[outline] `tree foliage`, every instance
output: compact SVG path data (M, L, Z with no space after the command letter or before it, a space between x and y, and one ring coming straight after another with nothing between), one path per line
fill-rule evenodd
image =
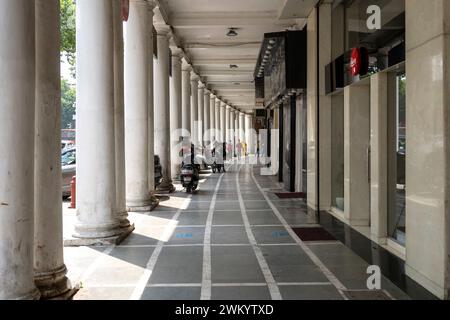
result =
M61 100L62 108L61 121L61 125L62 129L67 129L71 128L74 129L73 124L74 124L73 117L75 114L76 90L74 86L70 84L67 80L63 79L61 81Z
M76 59L76 8L74 0L60 0L61 26L61 55L65 57L70 65L74 68Z

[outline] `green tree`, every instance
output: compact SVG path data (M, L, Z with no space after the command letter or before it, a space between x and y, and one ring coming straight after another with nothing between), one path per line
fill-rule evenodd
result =
M67 80L63 79L61 81L61 100L62 108L61 121L61 125L62 129L66 129L70 128L74 129L73 124L74 124L73 117L75 114L76 90L74 86L70 84Z
M61 57L65 57L68 62L71 65L73 76L74 74L76 59L76 8L74 0L60 0L61 26L60 24L61 38Z

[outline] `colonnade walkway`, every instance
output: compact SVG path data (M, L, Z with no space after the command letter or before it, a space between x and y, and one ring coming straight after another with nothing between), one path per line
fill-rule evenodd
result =
M81 289L74 299L181 299L185 300L212 299L246 299L352 299L367 290L367 263L338 241L302 241L295 231L318 227L316 217L308 215L304 199L280 199L275 193L280 191L274 177L261 176L259 167L234 163L228 165L227 174L204 173L198 193L191 195L179 191L161 201L160 205L155 211L145 214L130 214L130 220L135 223L136 230L119 246L89 247L65 247L65 259L72 282L81 284ZM408 299L409 297L383 277L381 298Z

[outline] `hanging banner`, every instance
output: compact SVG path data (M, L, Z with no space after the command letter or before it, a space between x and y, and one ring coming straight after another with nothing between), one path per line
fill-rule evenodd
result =
M129 14L129 0L121 0L121 8L122 20L126 22L127 20L128 22Z
M352 76L356 76L359 75L361 67L361 53L359 48L353 48L351 55L350 65L351 71Z

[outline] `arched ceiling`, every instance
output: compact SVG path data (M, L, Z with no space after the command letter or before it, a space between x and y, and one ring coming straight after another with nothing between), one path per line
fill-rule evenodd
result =
M179 44L184 50L197 73L210 89L225 102L243 111L250 111L255 109L255 92L253 80L253 74L264 33L280 31L304 26L307 17L318 0L158 0L155 19L160 19L172 27ZM227 36L229 28L235 28L238 35L233 37Z

